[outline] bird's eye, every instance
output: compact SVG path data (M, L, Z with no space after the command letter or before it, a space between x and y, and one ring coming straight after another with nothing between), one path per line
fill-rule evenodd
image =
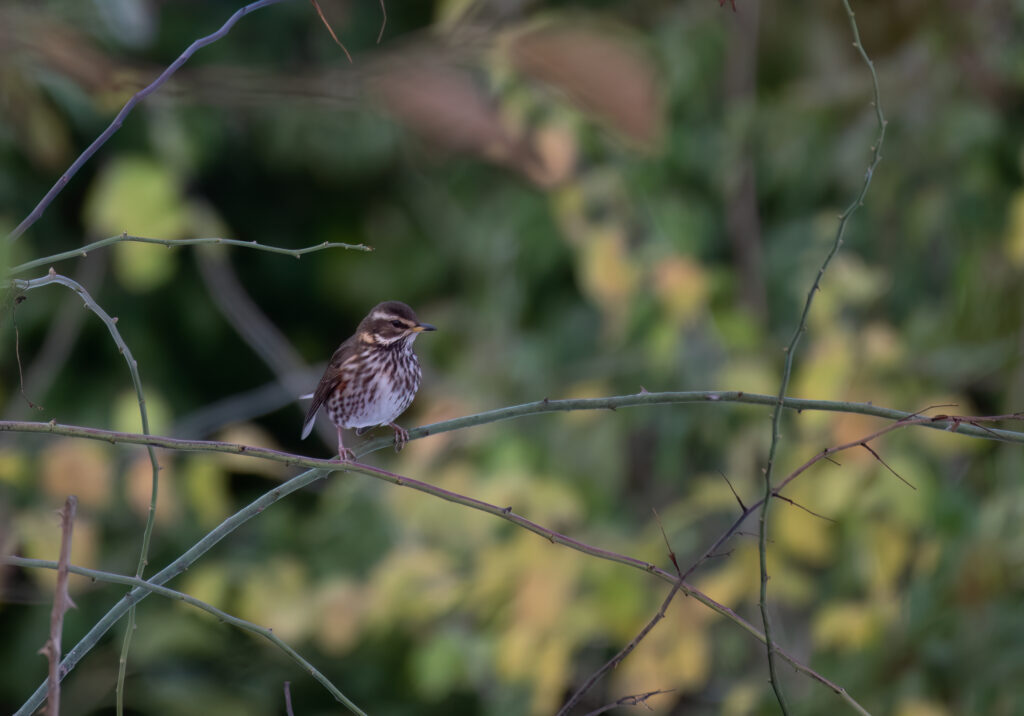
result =
M404 324L400 321L396 320L392 321L391 320L391 325L396 328L405 328Z

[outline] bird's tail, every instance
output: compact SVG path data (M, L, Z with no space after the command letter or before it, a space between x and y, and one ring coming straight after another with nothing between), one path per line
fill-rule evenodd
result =
M308 437L312 430L315 422L319 407L319 403L314 402L307 412L305 421L301 435L301 439L304 440ZM300 396L300 399L307 399L316 397L313 392L306 395Z
M314 412L307 420L304 425L301 435L301 439L305 439L308 437L312 430L316 420L316 412Z

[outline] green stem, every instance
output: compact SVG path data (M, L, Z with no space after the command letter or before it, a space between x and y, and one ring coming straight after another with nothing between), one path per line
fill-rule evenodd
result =
M197 238L173 240L142 237L123 234L96 241L78 248L29 261L9 269L11 275L42 266L47 266L66 259L85 257L90 252L121 242L131 242L161 245L170 248L211 244L239 247L286 255L298 258L305 254L332 248L340 248L349 250L370 251L373 249L362 244L357 245L332 242L327 242L299 249L293 249L264 245L254 241L246 241L214 237L208 238Z
M168 598L183 602L213 615L220 621L261 636L274 644L327 689L335 699L347 707L356 715L365 716L365 713L350 700L322 673L290 646L269 629L229 614L188 594L155 584L138 578L71 565L67 565L67 571L98 581L129 586ZM58 562L12 556L0 557L0 564L30 568L58 569Z
M85 288L72 279L58 274L51 268L48 275L34 280L14 280L10 283L17 289L26 291L54 284L62 285L76 292L82 299L87 307L103 321L116 345L126 360L137 395L143 434L149 437L150 431L146 402L136 360L116 327L117 320L111 317L92 297ZM150 500L135 577L141 577L148 562L148 554L155 523L155 513L158 494L160 466L153 446L148 446L147 450L152 472ZM133 607L129 613L129 618L120 656L116 694L116 711L119 716L123 715L123 699L127 657L135 627L135 613Z

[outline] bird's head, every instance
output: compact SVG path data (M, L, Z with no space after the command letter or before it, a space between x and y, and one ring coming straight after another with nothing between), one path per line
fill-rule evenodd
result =
M412 309L404 303L397 301L387 301L374 307L360 324L357 333L361 342L384 346L407 340L410 345L420 332L437 330L433 325L420 322Z

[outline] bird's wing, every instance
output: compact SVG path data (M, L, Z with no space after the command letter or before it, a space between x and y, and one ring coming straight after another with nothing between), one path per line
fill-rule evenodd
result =
M347 364L356 356L353 339L349 339L344 342L333 355L313 395L313 399L306 413L301 438L305 439L311 433L319 408L325 404L334 390L343 387L348 378Z

